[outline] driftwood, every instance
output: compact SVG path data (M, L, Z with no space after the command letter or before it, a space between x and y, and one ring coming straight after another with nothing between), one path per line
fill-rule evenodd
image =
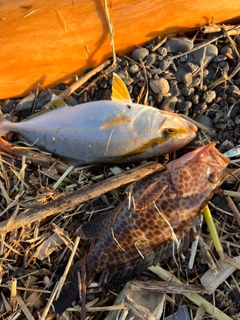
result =
M32 164L38 166L38 165L47 168L51 167L54 164L55 169L60 173L61 173L65 172L68 167L66 164L58 162L57 160L50 155L46 153L41 153L32 149L29 147L18 147L14 146L5 140L0 138L0 155L1 155L9 159L15 160L19 160L21 161L23 156L26 156L26 163L28 164Z
M0 234L4 234L10 231L15 230L23 226L28 225L34 222L42 220L49 216L53 215L75 206L94 198L114 189L140 179L148 175L158 171L163 168L161 164L156 163L152 162L148 162L140 167L128 171L97 183L93 185L89 185L81 189L61 197L39 208L30 210L24 214L18 216L13 220L7 220L0 223Z
M156 292L180 294L189 293L200 293L205 294L203 293L208 293L208 287L203 287L199 285L192 285L181 283L168 282L158 281L131 281L130 284L130 288L135 291L148 290L146 291Z

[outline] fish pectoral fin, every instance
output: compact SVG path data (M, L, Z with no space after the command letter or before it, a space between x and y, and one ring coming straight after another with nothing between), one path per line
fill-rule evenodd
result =
M108 119L98 128L103 129L110 127L108 126L115 126L120 124L132 122L132 119L125 116L126 115L120 114L116 114L115 116Z
M113 73L112 92L112 93L111 97L112 101L118 101L127 102L131 103L132 101L130 95L126 86L120 77L115 73Z
M164 192L168 187L167 185L161 183L161 181L157 181L153 183L141 194L141 195L138 200L135 204L134 210L137 211L139 211L147 208L151 206L155 201L161 197Z

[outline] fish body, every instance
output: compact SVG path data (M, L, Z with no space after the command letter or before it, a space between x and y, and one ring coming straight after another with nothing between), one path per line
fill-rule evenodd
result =
M152 107L133 103L130 99L126 88L117 77L119 86L113 85L114 96L113 101L95 101L77 105L73 107L65 106L48 112L19 123L12 123L2 118L0 120L0 137L9 132L14 132L20 134L24 139L42 149L60 157L70 160L74 163L80 164L136 161L164 154L182 147L188 143L194 138L197 127L189 121L176 114L162 111ZM123 94L121 91L123 87Z
M199 148L168 164L165 170L156 173L142 180L135 185L131 197L131 204L127 198L115 209L108 219L102 223L91 221L77 231L79 235L86 235L89 228L98 226L100 230L97 243L89 253L86 260L87 274L87 284L97 275L101 273L99 281L102 286L119 278L128 279L138 274L148 266L154 264L171 255L168 244L170 240L177 241L183 231L189 228L200 211L207 203L221 180L223 171L230 161L214 147L215 143ZM70 271L66 284L59 299L55 304L55 308L58 313L63 312L66 308L78 295L77 273L80 269L81 261L75 264Z

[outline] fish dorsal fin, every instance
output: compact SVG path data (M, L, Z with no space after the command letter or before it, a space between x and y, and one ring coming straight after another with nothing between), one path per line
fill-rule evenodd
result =
M112 101L119 101L131 103L132 101L130 95L126 86L120 77L115 73L113 73L112 92L112 93L111 97Z
M167 188L168 186L160 181L156 181L150 185L140 196L138 200L135 204L134 210L137 211L143 210L151 206L155 201L159 199Z
M60 108L60 107L64 107L68 106L66 102L64 101L58 96L54 94L52 94L51 102L52 101L54 105L54 106Z

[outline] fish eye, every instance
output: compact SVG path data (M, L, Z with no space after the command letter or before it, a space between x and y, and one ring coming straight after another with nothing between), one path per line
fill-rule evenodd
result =
M219 179L218 178L218 174L215 172L213 172L209 174L208 179L209 182L214 184L218 183Z
M164 134L167 135L172 135L176 134L176 130L173 128L165 128L163 131Z

